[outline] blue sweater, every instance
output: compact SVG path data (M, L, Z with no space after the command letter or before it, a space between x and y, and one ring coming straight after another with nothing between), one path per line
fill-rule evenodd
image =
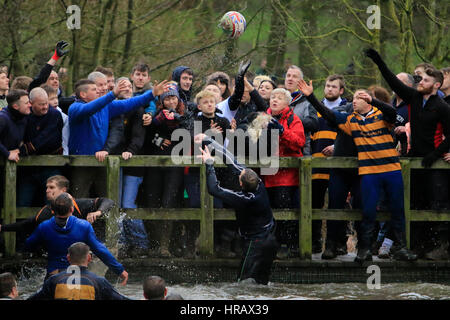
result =
M69 154L74 155L94 155L97 151L102 150L108 136L109 124L109 120L121 114L126 113L142 106L148 105L150 101L154 100L153 92L150 90L139 96L124 100L115 100L114 92L110 92L104 96L87 103L79 99L70 106L68 115L69 119L70 134L69 139Z
M74 243L79 242L83 242L87 244L95 255L99 257L103 263L109 267L113 272L119 275L124 271L124 267L116 260L108 250L105 245L98 240L95 235L94 230L88 221L77 218L71 215L67 220L65 227L58 226L54 217L41 223L26 241L25 246L25 250L30 251L34 251L39 245L43 245L47 248L48 254L48 259L47 272L49 273L57 269L61 270L65 269L70 265L67 259L68 248Z

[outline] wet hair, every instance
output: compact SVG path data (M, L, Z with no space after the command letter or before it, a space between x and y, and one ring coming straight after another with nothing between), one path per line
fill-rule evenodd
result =
M106 76L109 77L113 77L114 75L114 73L112 68L103 67L101 66L97 66L95 70L93 71L97 71L100 72Z
M251 170L253 169L246 168L243 173L241 177L242 187L243 191L248 192L254 192L257 188L260 180L258 176L255 171Z
M46 182L50 182L54 181L56 184L58 188L63 189L61 188L66 188L66 190L69 190L69 184L70 186L69 180L65 177L61 175L55 175L50 177L49 177Z
M9 107L11 107L19 101L22 96L28 96L28 92L24 90L20 89L14 89L9 91L6 97L7 102Z
M143 287L144 294L147 300L163 300L165 295L166 284L164 279L158 276L149 276L144 280Z
M73 206L73 202L72 199L69 194L64 192L51 202L51 208L53 212L54 212L56 216L67 216Z
M131 74L132 75L137 71L141 72L145 72L150 73L150 66L149 68L148 64L142 63L141 62L136 64L135 65L132 69Z
M368 91L370 95L379 100L389 104L391 103L391 94L385 88L375 85L370 85L367 91Z
M89 85L95 85L95 82L91 80L87 79L82 79L78 81L77 82L75 85L75 94L78 99L81 99L80 92L86 92L87 89Z
M86 259L86 258L90 251L90 247L86 244L82 242L76 242L71 245L68 249L68 255L70 256L71 264L78 264L83 263Z
M11 90L19 89L23 90L28 91L29 86L33 79L27 76L17 76L13 81L11 86Z
M331 75L326 78L326 82L331 81L339 80L339 83L340 89L345 88L345 83L344 78L343 76L338 74L333 74L335 75Z
M170 294L164 299L167 300L184 300L184 299L180 294L174 293L175 294Z
M0 298L9 296L11 293L13 288L18 286L17 285L16 279L15 275L9 272L5 272L5 273L0 274Z
M40 87L44 90L45 90L48 96L58 94L58 90L55 88L47 84L42 84Z

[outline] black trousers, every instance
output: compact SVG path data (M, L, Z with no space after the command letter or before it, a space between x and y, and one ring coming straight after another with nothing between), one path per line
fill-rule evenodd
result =
M420 210L443 210L449 208L449 171L436 169L422 169L420 170L412 170L411 175L411 209ZM440 245L442 241L448 241L449 236L448 231L448 223L444 222L411 222L411 237L412 249L429 251Z
M242 242L243 256L240 265L238 277L238 282L252 277L257 283L266 285L268 282L270 277L272 264L276 256L279 245L272 230L264 239L243 239Z

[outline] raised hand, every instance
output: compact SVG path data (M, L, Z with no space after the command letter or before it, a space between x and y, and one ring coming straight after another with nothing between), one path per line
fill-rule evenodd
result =
M359 98L363 100L367 103L370 104L372 101L372 97L367 93L362 91L361 90L358 94L357 98Z
M309 86L302 78L298 83L298 89L306 96L308 96L312 94L313 92L312 80L309 81Z
M70 44L65 41L59 41L56 46L55 53L59 58L65 55L70 51L68 50L63 50Z
M205 149L202 149L200 146L199 149L202 153L201 155L197 155L197 158L202 159L203 163L204 163L209 159L214 159L214 157L212 157L210 152L207 146L205 146Z
M375 49L371 48L364 50L364 54L375 62L375 61L379 61L381 60L381 56L379 54Z
M159 84L156 80L155 83L155 84L153 88L153 94L155 97L160 95L165 92L168 92L169 90L169 85L167 80L165 80L160 83Z
M204 139L206 136L205 134L201 133L199 134L197 134L194 138L194 142L197 144L201 144Z
M128 90L127 83L128 81L125 79L121 80L115 85L115 86L113 90L114 95L117 97L119 96L122 91Z
M249 60L244 63L244 61L241 62L239 66L238 75L239 76L244 76L251 64L251 60Z

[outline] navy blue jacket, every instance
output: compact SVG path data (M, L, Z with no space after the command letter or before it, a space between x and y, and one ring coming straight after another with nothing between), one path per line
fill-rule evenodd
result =
M115 290L115 289L106 279L91 272L85 266L71 266L70 268L48 278L44 283L42 288L37 292L28 298L28 300L130 300ZM74 277L78 276L78 270L79 272L79 283L75 281ZM79 287L74 286L79 285Z
M66 269L69 265L67 257L68 248L74 243L79 242L83 242L87 244L95 255L116 274L119 275L124 271L124 267L116 260L108 250L105 245L98 240L95 235L94 230L88 221L77 218L71 215L67 220L65 227L58 226L54 217L41 223L26 241L24 250L33 251L40 245L44 245L47 249L48 253L48 259L47 272L50 273L57 269L61 270Z
M24 144L20 149L20 155L29 155L62 154L62 130L64 123L60 112L56 108L49 107L48 112L42 116L38 116L32 113L28 117L28 119L24 137Z
M260 178L257 189L253 192L247 192L243 191L237 192L220 187L219 183L217 180L213 164L207 160L206 164L207 184L208 192L215 197L224 200L222 201L235 209L236 219L239 230L239 234L246 239L256 239L265 238L273 228L275 222L266 189ZM245 167L237 163L236 159L222 146L213 140L209 138L203 142L205 142L210 150L213 148L217 153L222 153L226 159L225 162L232 171L237 179Z
M9 156L9 150L18 149L22 143L26 127L27 117L16 110L8 106L0 111L0 153L3 157L8 158Z

